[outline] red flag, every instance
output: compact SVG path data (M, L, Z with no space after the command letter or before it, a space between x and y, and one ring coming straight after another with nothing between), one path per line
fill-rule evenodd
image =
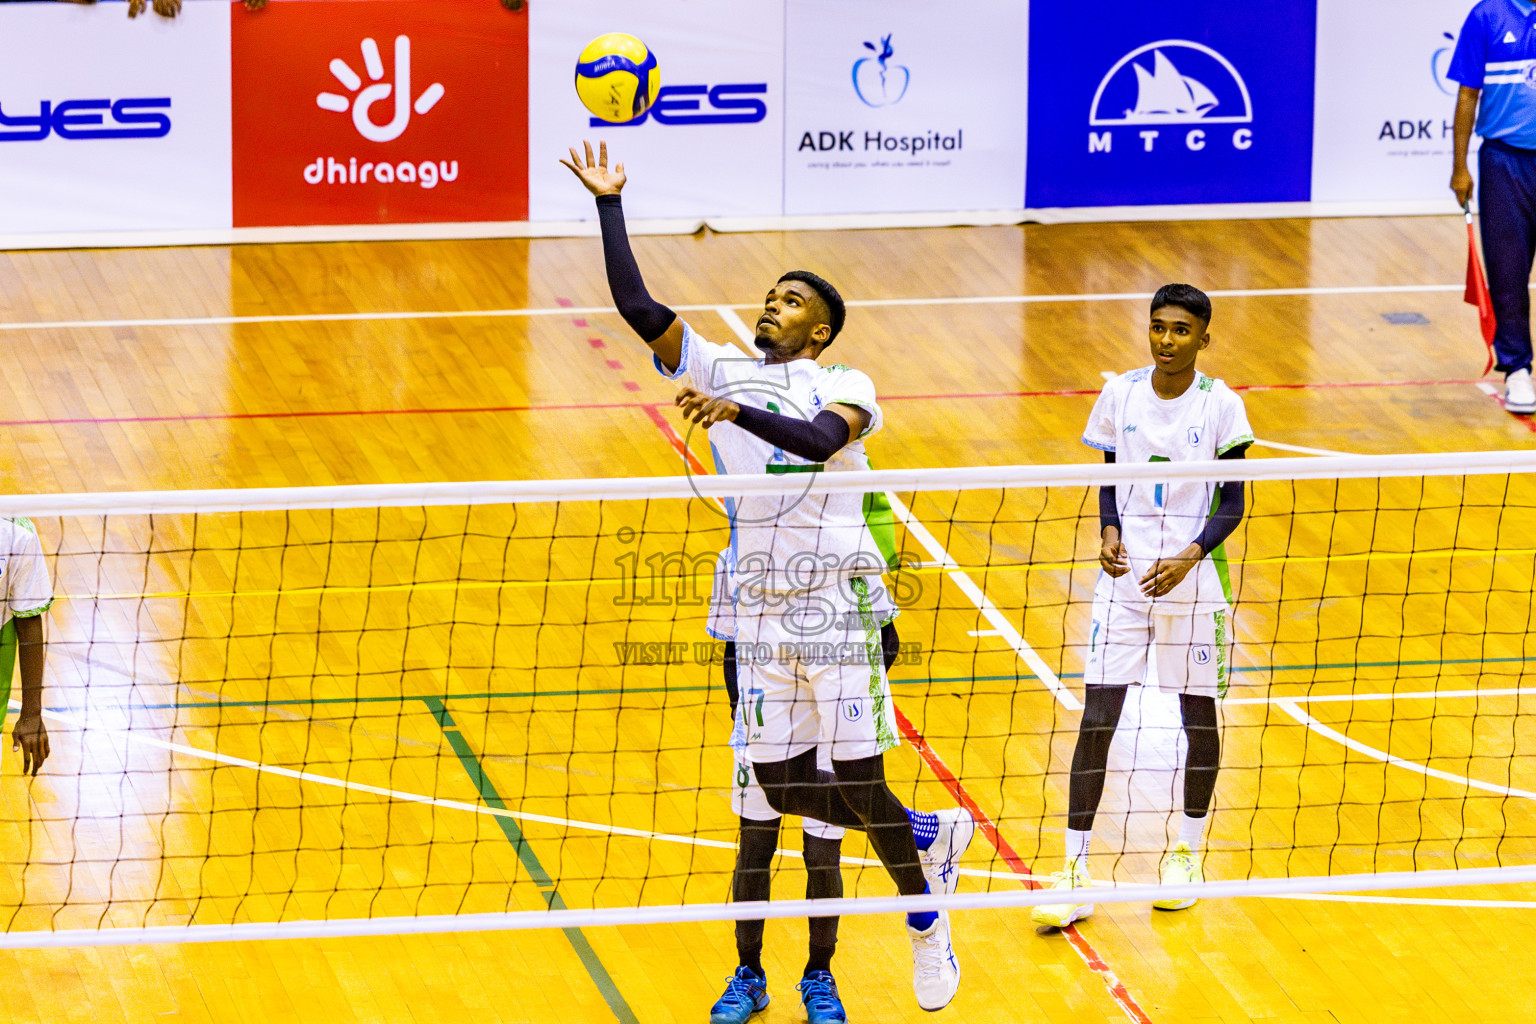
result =
M1488 350L1488 362L1483 373L1487 374L1494 365L1493 341L1496 329L1496 320L1478 249L1471 213L1468 208L1466 215L1469 247L1464 301L1478 308L1481 331Z

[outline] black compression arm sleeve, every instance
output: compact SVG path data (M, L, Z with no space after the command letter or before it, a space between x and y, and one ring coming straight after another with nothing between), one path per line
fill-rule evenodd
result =
M1106 485L1099 488L1099 510L1101 529L1101 535L1106 528L1113 526L1119 531L1121 527L1116 500L1116 490L1114 485ZM1104 454L1104 463L1113 464L1116 460L1115 453L1107 450Z
M850 439L850 425L839 414L825 409L809 422L796 418L741 405L734 422L739 427L787 452L816 463L823 463L847 444Z
M1230 481L1221 484L1219 501L1202 531L1193 542L1199 545L1203 553L1208 554L1227 539L1240 523L1245 510L1245 484L1241 481ZM1243 445L1220 455L1219 459L1244 459L1247 445Z
M597 196L597 206L603 242L607 277L613 299L621 315L643 340L649 344L657 339L669 328L676 316L671 309L655 301L646 289L628 239L620 197L616 194Z

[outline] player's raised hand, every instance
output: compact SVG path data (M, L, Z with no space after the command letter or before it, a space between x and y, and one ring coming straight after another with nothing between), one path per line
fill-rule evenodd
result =
M1139 581L1143 593L1150 597L1161 597L1172 591L1200 561L1205 556L1198 544L1192 543L1177 556L1158 559Z
M40 715L36 714L28 715L24 713L18 719L13 731L13 751L19 750L23 753L24 775L36 776L50 752L48 733Z
M601 143L595 162L590 141L584 141L585 161L572 147L569 151L571 160L560 159L560 163L568 167L594 195L619 194L627 181L623 165L617 162L610 171L605 141Z
M710 398L685 385L678 393L674 401L682 411L685 420L708 428L716 423L734 421L740 408L736 403L724 398Z
M1119 577L1129 571L1129 564L1124 546L1121 542L1118 530L1112 526L1105 528L1100 555L1101 568L1112 577Z

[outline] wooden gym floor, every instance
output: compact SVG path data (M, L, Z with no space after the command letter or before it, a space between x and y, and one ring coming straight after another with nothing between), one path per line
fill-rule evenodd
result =
M156 555L143 559L149 520L39 519L58 574L49 679L54 759L28 784L7 744L0 784L0 862L10 930L450 914L566 906L722 900L732 860L727 711L706 665L620 666L614 641L702 639L699 607L622 607L585 580L678 544L695 557L723 543L720 522L699 504L649 508L483 509L156 519ZM0 257L0 335L9 356L0 473L7 494L679 474L682 442L671 388L609 306L597 240L567 239L11 253ZM1094 461L1077 439L1104 374L1145 364L1145 294L1173 279L1221 292L1202 369L1240 387L1265 458L1297 448L1362 454L1528 448L1534 433L1481 389L1475 313L1459 301L1464 239L1457 218L1415 218L720 235L636 240L651 292L722 343L784 268L814 268L858 301L831 357L870 372L887 415L870 453L879 468ZM1257 487L1243 544L1237 664L1207 877L1275 876L1531 862L1536 741L1521 713L1529 694L1436 695L1525 686L1529 672L1532 484L1505 480ZM1522 959L1536 932L1529 886L1332 898L1212 900L1177 915L1105 906L1072 937L1036 935L1026 911L960 912L954 920L964 979L948 1020L1289 1021L1516 1020L1529 1014ZM735 961L729 923L678 926L0 951L6 1019L62 1021L702 1021ZM945 573L923 573L898 625L923 655L892 672L900 708L1019 855L1011 861L978 835L965 888L1016 888L1016 871L1057 867L1087 599L1095 532L1080 489L1049 496L905 495L913 514L962 565L1009 563L974 578L1062 680L1056 696ZM1093 858L1098 878L1151 879L1178 788L1176 710L1155 692L1129 704ZM889 917L848 917L834 965L852 1021L917 1020L906 937ZM769 922L765 954L777 1021L803 1020L793 988L805 952L803 923ZM954 800L909 744L890 761L900 794L925 807ZM889 893L880 869L849 864L849 893ZM781 857L777 896L801 891L798 861ZM264 773L239 759L343 781L343 786ZM503 806L591 827L476 813ZM1443 772L1434 779L1384 763L1388 754ZM1405 557L1454 545L1456 557Z

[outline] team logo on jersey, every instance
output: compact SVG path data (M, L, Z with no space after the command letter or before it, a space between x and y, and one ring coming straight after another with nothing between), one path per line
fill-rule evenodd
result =
M1210 662L1212 654L1212 649L1210 645L1192 645L1191 652L1191 660L1197 665L1205 665Z
M863 705L861 699L844 700L842 707L842 714L845 719L851 722L856 722L863 716Z
M1202 439L1202 434L1200 428L1190 427L1188 433L1189 443L1191 447L1198 447Z

